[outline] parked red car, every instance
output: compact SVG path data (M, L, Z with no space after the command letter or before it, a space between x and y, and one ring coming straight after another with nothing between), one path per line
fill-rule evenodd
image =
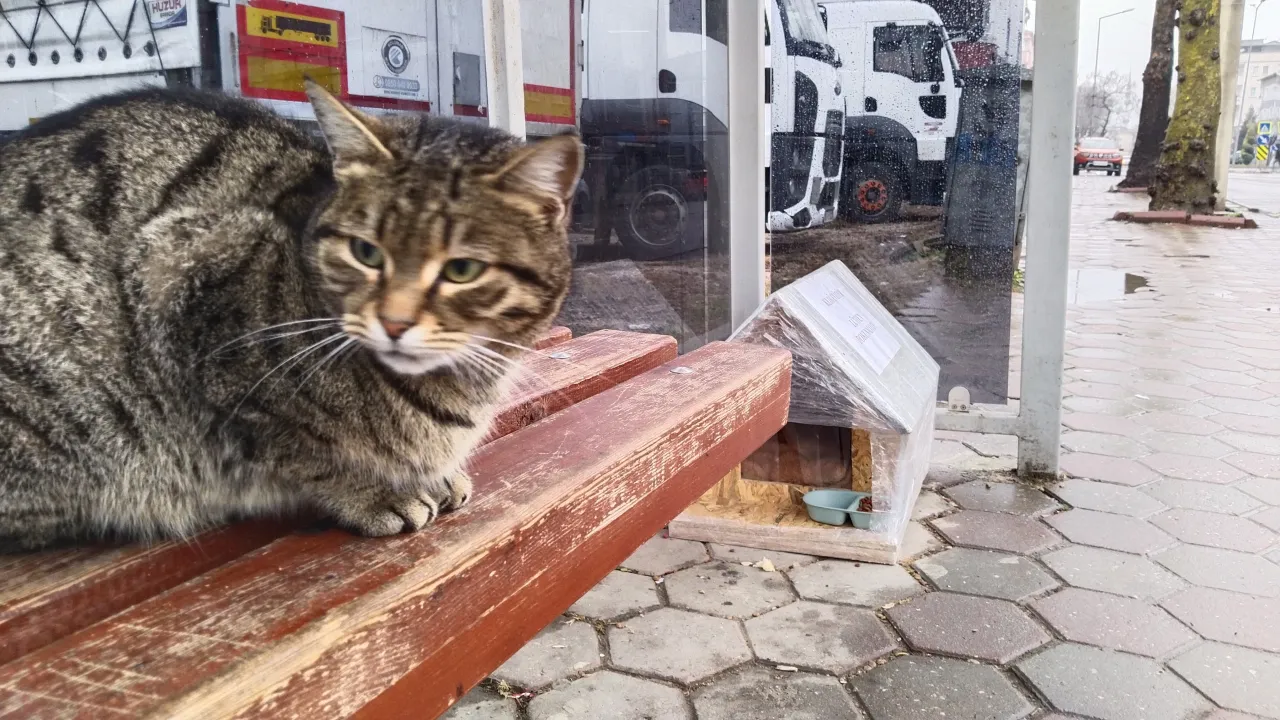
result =
M1108 175L1118 176L1122 174L1123 157L1122 150L1116 141L1103 137L1086 137L1078 141L1075 147L1074 167L1073 174L1079 175L1082 170L1106 170Z

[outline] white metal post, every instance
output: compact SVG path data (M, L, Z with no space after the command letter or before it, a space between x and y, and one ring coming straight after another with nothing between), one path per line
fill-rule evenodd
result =
M765 61L763 0L736 0L727 4L728 10L729 170L730 295L731 317L734 329L741 325L764 299L765 143L761 140L769 128L764 113L764 74Z
M1236 89L1239 67L1239 58L1245 11L1245 0L1222 0L1220 11L1220 40L1221 98L1215 156L1215 178L1217 183L1216 210L1225 210L1229 189L1229 171L1236 135Z
M525 138L525 120L520 5L520 0L483 0L483 12L486 59L486 73L489 105L488 114L490 125L501 128L521 138Z
M1033 77L1026 252L1019 452L1018 464L1020 475L1054 474L1058 473L1061 432L1061 400L1068 273L1072 179L1071 168L1074 144L1075 98L1079 28L1079 0L1038 0L1036 20L1036 54Z

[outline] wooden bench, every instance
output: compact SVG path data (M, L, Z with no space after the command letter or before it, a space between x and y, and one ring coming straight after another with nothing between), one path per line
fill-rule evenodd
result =
M469 465L477 486L473 503L418 533L382 539L359 538L342 531L298 527L298 523L259 521L216 530L184 543L166 543L147 548L79 549L0 558L0 718L222 718L437 717L786 422L791 360L783 350L715 342L677 360L674 339L606 330L571 340L563 329L539 343L549 354L525 359L529 372Z

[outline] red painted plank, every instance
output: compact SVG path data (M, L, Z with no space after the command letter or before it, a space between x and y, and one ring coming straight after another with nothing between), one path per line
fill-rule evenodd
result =
M569 328L562 326L556 326L551 328L533 343L534 350L543 350L568 341L572 338L572 333Z
M149 547L83 548L0 558L0 651L1 665L269 543L299 526L294 521L257 521L211 531L186 542L166 542ZM557 344L556 351L569 356L566 360L528 353L521 362L526 369L505 408L496 415L490 440L505 435L661 364L677 355L675 339L665 336L609 331L602 331Z
M0 716L56 715L204 717L347 717L401 679L407 684L369 709L370 717L433 717L572 602L647 537L785 423L790 363L787 353L764 347L715 343L679 360L694 372L674 374L668 364L482 448L471 465L477 484L476 500L465 509L416 534L369 541L339 532L290 536L0 669ZM397 697L413 697L409 706L394 701Z

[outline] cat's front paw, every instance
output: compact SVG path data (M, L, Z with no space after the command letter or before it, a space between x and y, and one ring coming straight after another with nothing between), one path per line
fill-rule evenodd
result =
M380 537L419 530L432 522L441 512L440 504L424 490L401 494L390 493L374 502L339 503L333 512L339 523L355 532L368 537Z
M470 500L473 490L472 481L465 472L459 471L456 475L444 481L448 489L448 496L441 502L442 510L449 511L460 509Z

